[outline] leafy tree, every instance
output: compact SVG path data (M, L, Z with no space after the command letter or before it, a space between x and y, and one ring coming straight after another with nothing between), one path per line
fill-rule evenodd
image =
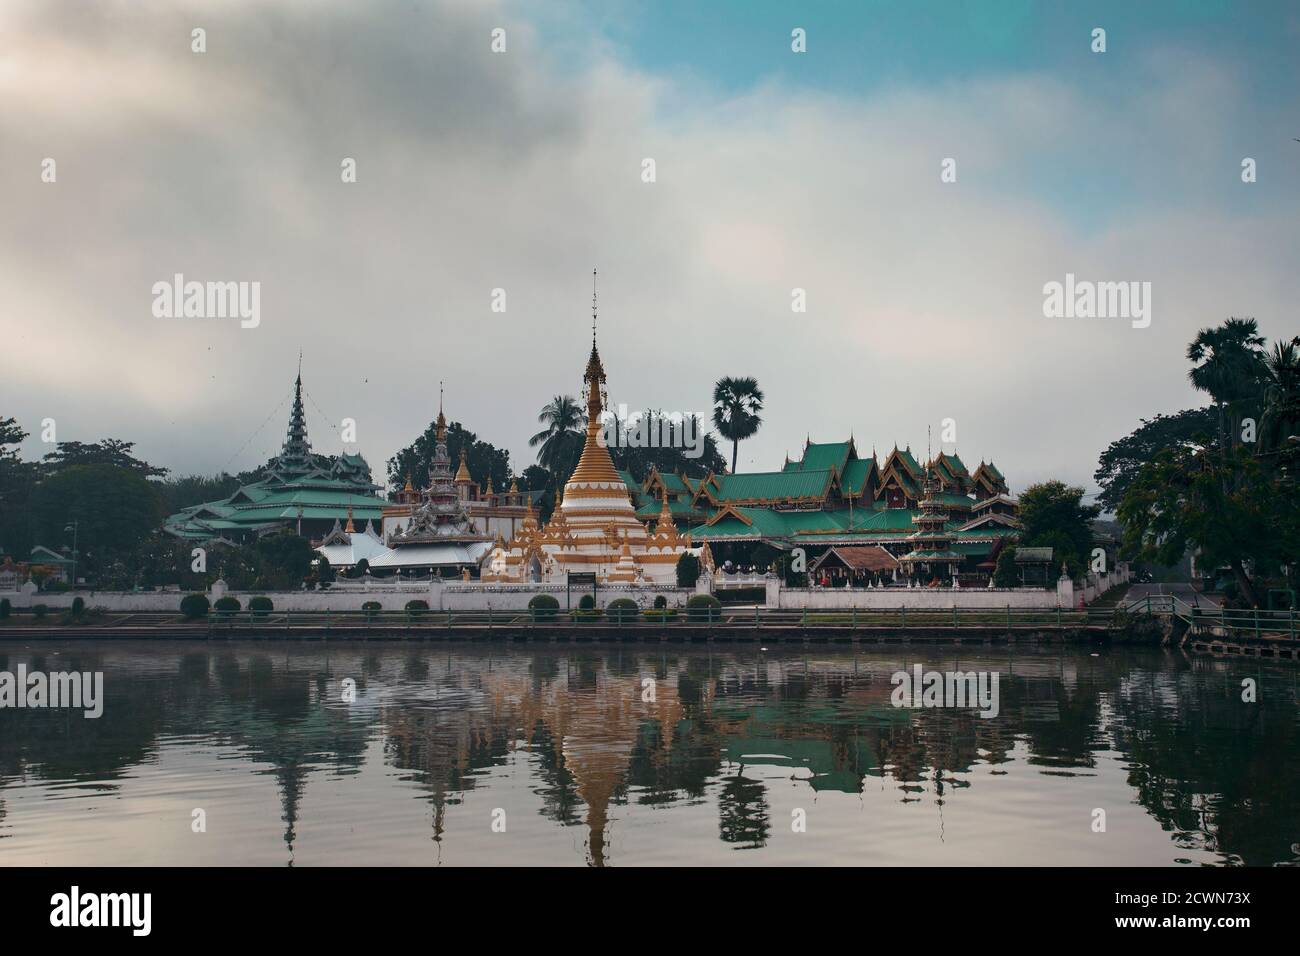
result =
M164 515L171 515L193 505L224 499L233 494L242 485L238 477L223 473L215 476L190 475L166 478L156 483L163 505Z
M14 418L0 418L0 544L19 560L25 559L33 545L29 515L30 499L36 478L35 467L22 461L16 446L26 439L28 433L19 426Z
M1066 562L1071 575L1078 574L1086 567L1093 541L1091 521L1100 514L1100 506L1082 504L1084 488L1068 486L1056 479L1030 486L1020 495L1019 516L1023 526L1020 542L1025 546L1052 547Z
M994 587L1005 588L1015 587L1020 584L1020 580L1015 562L1016 549L1012 547L1004 547L999 554L996 564L993 579Z
M1281 478L1268 475L1258 458L1242 446L1224 450L1175 448L1164 451L1143 468L1120 504L1119 517L1124 529L1125 554L1172 564L1191 548L1199 549L1202 563L1211 566L1227 565L1231 569L1239 594L1250 607L1260 603L1248 565L1258 570L1274 567L1300 554L1300 506L1294 493L1288 494Z
M160 499L154 486L140 471L109 464L78 464L67 466L44 478L34 488L31 504L32 525L38 542L54 548L61 542L71 546L73 535L64 529L74 520L77 524L77 546L80 552L78 574L84 569L92 572L109 564L113 555L133 552L158 526L162 518Z
M287 530L264 536L257 541L256 550L259 557L259 589L284 589L297 588L311 573L312 562L317 556L307 539Z
M738 457L738 442L755 435L762 423L760 415L763 409L764 396L754 377L724 377L715 383L714 394L713 423L723 437L733 442L732 473L736 472Z
M1219 327L1201 329L1187 349L1187 359L1195 364L1188 374L1193 387L1212 396L1218 415L1220 447L1240 442L1240 422L1243 417L1258 415L1265 369L1262 350L1265 340L1258 333L1257 320L1230 318Z
M1300 335L1287 342L1278 341L1265 362L1265 408L1260 422L1259 437L1260 453L1273 459L1278 467L1295 478L1297 467L1300 463Z
M59 442L55 451L44 456L41 468L47 475L69 467L83 465L107 465L123 469L147 477L158 477L168 474L168 469L154 466L135 457L132 452L135 443L110 438L97 442L86 443L78 442Z
M495 490L502 490L509 485L511 478L509 452L481 440L459 422L451 422L447 431L447 447L453 470L457 467L461 451L465 450L467 467L473 479L484 487L489 475ZM410 445L398 452L387 464L388 483L391 488L402 489L409 473L416 488L422 488L428 485L429 473L436 449L436 421Z
M1201 447L1213 442L1218 432L1216 410L1211 405L1203 408L1185 410L1172 415L1158 415L1149 420L1143 419L1139 428L1129 435L1112 443L1101 456L1094 477L1102 490L1097 500L1106 511L1114 513L1128 488L1143 465L1152 460L1159 451L1174 447Z
M546 427L529 438L529 446L538 448L537 463L552 475L552 484L565 481L572 473L580 457L585 440L586 414L573 396L557 395L539 412L538 421Z
M700 574L700 561L693 553L685 552L679 557L676 567L676 577L679 588L691 588L695 586Z

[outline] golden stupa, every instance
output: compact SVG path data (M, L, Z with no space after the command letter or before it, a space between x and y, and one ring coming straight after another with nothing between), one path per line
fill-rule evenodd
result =
M568 572L595 572L602 583L631 584L674 584L676 563L687 547L676 530L665 500L652 535L637 516L625 483L616 468L602 436L606 374L596 346L594 302L592 348L584 374L587 417L585 442L580 459L558 498L555 512L546 526L539 529L531 515L510 542L496 548L483 564L482 580L491 582L564 581Z

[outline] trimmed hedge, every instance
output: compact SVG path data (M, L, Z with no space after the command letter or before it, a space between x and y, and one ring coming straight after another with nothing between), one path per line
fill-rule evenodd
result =
M376 601L367 601L362 604L361 609L364 613L364 618L368 624L373 621L377 612L382 611L382 605Z
M417 599L406 602L405 609L412 618L418 618L423 616L430 609L427 601Z
M70 613L72 618L77 619L83 616L85 612L85 600L80 596L76 596L71 604Z
M6 619L10 617L12 610L11 599L5 598L0 600L0 619Z
M180 605L180 611L188 619L195 620L206 617L210 608L210 604L206 595L201 593L191 593L182 598Z
M260 595L249 598L248 608L253 617L261 618L267 616L273 609L273 601L268 597L264 595Z
M226 596L216 600L212 606L218 617L227 618L232 617L240 611L241 607L240 603L237 598Z
M647 621L662 623L671 620L675 620L677 616L677 609L662 607L657 608L647 609L642 612Z
M627 598L619 598L609 603L605 609L608 617L615 623L624 623L634 621L639 617L639 608L634 600Z
M557 615L559 604L558 600L553 596L548 594L539 594L531 598L528 605L533 621L553 621Z
M601 610L595 606L595 598L591 595L584 595L580 600L578 609L571 613L571 619L575 621L588 620L594 620L601 616Z
M715 596L704 594L697 594L689 598L687 602L687 612L689 619L693 622L717 622L721 620L721 603Z

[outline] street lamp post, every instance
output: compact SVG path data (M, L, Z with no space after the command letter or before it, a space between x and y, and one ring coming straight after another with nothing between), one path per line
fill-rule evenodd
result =
M78 521L74 519L64 529L65 533L70 531L73 535L74 540L72 552L73 560L72 579L71 584L74 590L77 585L77 565L78 557L77 540L79 525Z

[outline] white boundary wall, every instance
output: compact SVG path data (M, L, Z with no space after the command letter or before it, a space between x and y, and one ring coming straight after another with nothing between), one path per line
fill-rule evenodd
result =
M1063 576L1054 589L1038 588L993 589L981 588L788 588L775 575L763 578L767 590L765 606L771 609L836 608L895 609L1006 608L1077 608L1080 597L1089 604L1105 591L1132 579L1127 565L1105 575L1089 574L1081 585ZM259 593L271 598L276 611L357 611L365 601L378 602L383 610L402 610L409 600L424 599L432 610L524 610L534 594L552 594L564 608L567 588L562 584L478 584L446 579L403 584L394 582L351 584L326 590L282 592L231 592L218 580L207 595L211 601L228 594L237 598L246 610L249 598ZM37 593L29 582L17 592L0 592L15 608L26 609L41 603L52 609L66 609L79 594L88 608L102 607L110 611L177 612L184 591ZM669 607L683 607L691 594L709 592L710 579L703 574L696 588L684 589L668 585L603 585L596 591L601 607L618 598L632 598L640 608L652 607L655 597L663 595ZM570 599L574 608L588 589L574 586Z
M207 595L212 602L223 596L235 596L246 610L249 598L259 594L271 598L275 611L359 611L364 602L377 601L383 610L402 610L410 600L425 600L433 610L524 610L533 596L540 593L552 594L564 609L566 600L566 585L537 583L480 585L457 582L428 581L412 585L375 584L367 587L285 592L260 591L233 592L218 581ZM27 609L42 603L52 610L69 608L76 596L82 597L88 609L101 608L118 612L179 612L180 600L189 592L183 591L35 593L34 587L25 586L17 592L0 592L0 598L8 598L15 609ZM611 585L598 587L597 597L601 607L618 598L632 598L640 608L652 607L656 596L664 596L669 607L683 607L695 590L655 585ZM590 589L575 586L570 593L573 608Z
M1083 585L1078 585L1067 576L1061 576L1054 588L874 588L788 588L774 574L765 580L767 591L765 606L771 609L896 609L902 607L914 609L989 608L1077 608L1081 597L1088 604L1109 588L1129 581L1131 577L1128 565L1122 565L1106 575L1089 574Z

